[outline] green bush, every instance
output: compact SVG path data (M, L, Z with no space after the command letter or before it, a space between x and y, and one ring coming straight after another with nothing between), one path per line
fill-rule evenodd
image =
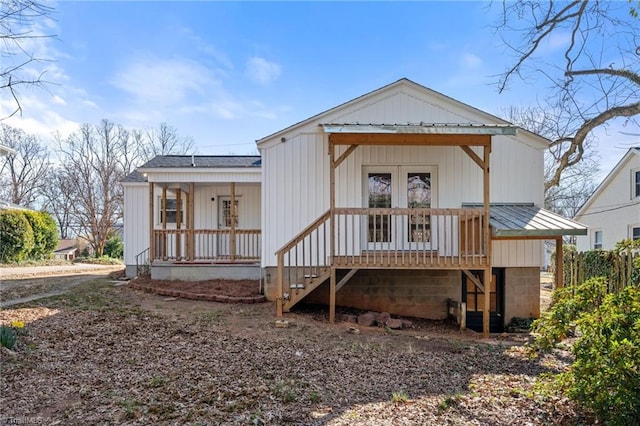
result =
M33 231L34 244L33 247L27 256L32 259L37 260L49 258L57 245L57 227L55 222L48 212L39 212L26 210L21 212L29 222Z
M575 361L563 381L568 384L568 395L583 405L593 410L596 415L607 424L623 425L640 424L640 289L633 287L626 287L620 293L608 295L600 306L592 312L584 314L577 322L577 327L582 331L582 336L573 346L572 351L575 356Z
M105 244L103 252L104 256L106 256L115 259L122 259L124 251L124 244L121 237L119 235L115 235L108 239Z
M546 351L552 349L554 345L572 332L576 325L576 321L584 314L595 310L603 301L607 292L607 281L602 277L590 279L575 287L565 287L558 289L553 292L551 308L532 324L532 331L537 334L533 347L539 350Z
M21 210L5 210L0 212L0 262L4 263L20 261L27 258L33 249L34 245L34 234L31 225Z

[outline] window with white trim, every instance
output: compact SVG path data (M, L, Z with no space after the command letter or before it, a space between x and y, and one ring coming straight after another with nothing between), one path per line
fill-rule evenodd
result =
M640 240L640 226L635 226L637 227L632 227L630 235L632 240Z
M177 200L174 198L166 198L166 224L176 224L177 212ZM163 207L162 202L162 198L158 196L158 204L159 208L158 223L162 224L163 222L165 209ZM181 219L181 223L184 223L185 218L184 199L182 199Z
M602 230L597 230L595 231L594 232L594 241L593 248L596 249L602 249L603 239L603 234Z
M634 171L633 172L633 185L632 194L636 197L640 197L640 170L636 170Z

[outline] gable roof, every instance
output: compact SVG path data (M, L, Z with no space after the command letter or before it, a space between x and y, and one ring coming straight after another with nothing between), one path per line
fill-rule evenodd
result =
M157 156L143 164L138 170L166 168L227 168L250 167L258 168L261 167L261 160L260 156L239 156L209 155L165 155L163 156Z
M496 121L500 124L507 125L513 124L501 118L464 103L406 78L402 78L394 82L360 96L294 124L274 133L257 140L256 143L259 146L268 140L272 139L301 127L321 121L325 117L346 108L387 91L393 90L403 86L407 86L422 92L431 97L439 98L444 101L454 103L471 112L482 116L491 121ZM541 136L527 130L519 128L521 132L531 137L544 144L549 144L549 141ZM376 123L380 125L386 123Z
M640 155L640 147L632 147L627 152L613 168L600 184L598 186L593 193L580 208L574 217L575 219L580 218L606 188L613 179L621 172L625 165L633 155Z

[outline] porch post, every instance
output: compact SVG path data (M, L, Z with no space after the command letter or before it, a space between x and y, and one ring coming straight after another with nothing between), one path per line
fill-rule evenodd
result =
M490 331L490 298L491 288L492 244L490 237L489 218L490 220L490 178L489 171L491 144L491 139L488 146L484 146L483 153L483 186L484 214L483 233L485 245L486 267L485 265L483 283L485 288L484 295L483 318L483 337L489 337Z
M176 193L176 230L177 230L176 234L175 243L175 254L176 260L180 260L182 256L181 249L181 235L180 230L181 232L182 210L182 199L181 188L177 188Z
M163 185L162 192L162 229L163 231L160 246L160 248L163 260L167 260L167 235L166 231L167 227L166 228L167 220L167 187Z
M154 259L155 255L155 251L154 244L155 244L154 237L154 184L151 182L149 182L149 243L149 258L150 264Z
M237 214L235 202L235 182L231 182L230 187L230 204L231 202L230 211L230 217L231 221L230 226L230 260L233 262L236 256L236 222Z
M334 135L329 135L329 146L330 168L330 248L330 252L329 250L331 274L330 283L330 296L329 319L330 324L335 322L336 283L336 272L334 267L335 245L335 166L335 146L332 139Z
M563 262L563 237L556 237L556 250L555 281L555 289L562 288L564 285Z
M194 208L195 200L195 183L190 181L189 185L188 202L187 206L188 212L188 222L187 226L188 230L188 249L187 254L188 260L195 260L195 249L194 218L195 212Z

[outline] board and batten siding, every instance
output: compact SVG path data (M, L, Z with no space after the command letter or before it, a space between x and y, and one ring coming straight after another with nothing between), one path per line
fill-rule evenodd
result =
M614 249L616 242L633 237L630 233L633 227L640 227L640 198L636 198L634 192L634 173L640 170L640 154L632 154L625 162L617 165L615 173L603 188L599 189L597 195L583 213L574 219L589 227L588 236L577 236L577 251L593 250L595 241L595 231L602 231L602 249L609 250Z
M321 114L316 120L280 133L262 141L259 147L262 156L263 208L263 224L262 267L276 266L275 252L329 208L329 171L328 138L319 125L323 123L448 123L505 124L498 119L439 94L427 95L409 85L401 85L390 91L375 93ZM436 169L437 197L433 207L459 208L464 203L479 203L483 201L482 170L458 147L360 146L336 169L336 207L363 207L363 168L369 166L428 166ZM494 137L491 158L491 202L529 202L541 206L543 201L543 144L526 135ZM538 242L500 242L499 266L528 266L532 263L542 264L542 244ZM342 152L347 147L339 147L337 152ZM474 148L481 157L482 149Z
M146 183L124 184L124 257L125 265L135 267L136 263L136 255L143 251L149 247L149 216L148 212L149 206L149 185Z
M230 183L210 184L197 183L195 187L194 208L194 229L219 229L221 220L219 216L221 197L230 197ZM236 199L239 203L239 228L248 229L260 229L260 184L252 183L236 183L235 188ZM161 229L160 215L162 191L162 187L156 186L154 190L155 197L154 210L154 228ZM175 198L175 190L169 188L167 198ZM175 224L167 224L167 228L175 230ZM187 202L183 194L183 203Z

